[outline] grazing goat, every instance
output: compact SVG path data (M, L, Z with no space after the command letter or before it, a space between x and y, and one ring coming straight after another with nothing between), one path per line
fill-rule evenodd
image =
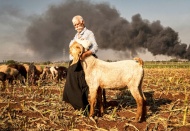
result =
M0 72L0 82L1 80L4 88L6 84L7 83L5 83L7 75L3 72Z
M34 85L36 84L36 81L42 78L43 69L42 66L38 65L33 64L35 63L31 63L27 64L23 64L24 68L25 67L27 73L28 79L27 77L29 84Z
M50 71L52 75L52 79L55 79L57 74L58 74L58 71L54 68L57 68L55 66L51 66L50 69Z
M35 63L31 63L29 64L28 73L28 84L33 86L36 85L37 77L37 70L35 65L33 64Z
M18 79L19 73L19 71L17 69L10 67L6 65L1 65L0 68L0 72L2 72L6 74L6 79L10 82L8 83L13 84L13 80Z
M14 68L18 70L21 75L26 79L27 75L27 72L25 67L23 66L25 65L17 64L11 64L7 66L13 68Z
M67 68L63 66L59 66L54 68L57 70L57 79L58 83L59 81L64 79L65 77L66 79L67 72Z
M97 92L99 93L98 96L98 102L100 102L100 110L102 114L103 112L103 108L101 96L102 96L102 91L99 89L106 89L110 88L115 89L124 88L128 87L132 95L135 99L137 104L137 111L135 121L137 122L144 121L146 117L146 99L142 91L141 87L144 74L143 65L143 61L139 58L134 58L134 60L126 60L115 62L106 62L102 60L98 59L91 55L91 56L86 57L83 61L81 61L82 66L85 73L85 78L87 83L89 87L89 94L88 99L90 106L90 110L89 117L92 117L94 114L94 110L97 96ZM73 57L73 61L71 65L76 63L80 58L81 54L85 51L84 50L83 46L75 41L70 47L70 53Z
M52 79L56 79L57 82L59 82L59 81L64 79L65 77L66 79L67 72L67 68L63 66L52 66L51 68L50 66L50 71L52 75Z
M43 69L42 75L41 76L42 80L46 79L49 75L50 73L51 75L50 68L49 66L45 66Z
M42 77L43 69L41 65L35 65L36 67L36 74L37 80L41 79Z

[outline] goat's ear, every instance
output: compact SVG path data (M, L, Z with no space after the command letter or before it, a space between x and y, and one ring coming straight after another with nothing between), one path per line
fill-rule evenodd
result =
M81 53L81 49L80 45L76 42L74 42L70 47L70 53L73 57L73 61L72 61L71 65L76 64L79 60Z
M75 58L77 57L73 57L73 60L70 66L77 63L79 59L79 57Z

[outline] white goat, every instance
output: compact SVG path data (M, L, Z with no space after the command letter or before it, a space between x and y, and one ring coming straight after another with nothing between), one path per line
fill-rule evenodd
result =
M51 66L50 69L50 71L52 75L52 79L55 79L57 76L58 72L55 68L57 67L55 66Z
M146 116L146 99L142 91L142 90L141 86L144 74L143 67L143 61L139 58L134 58L134 60L127 60L115 62L106 62L96 58L91 55L91 56L86 57L83 61L81 61L82 66L85 73L85 79L89 87L89 94L88 99L90 106L90 110L89 117L91 117L94 115L94 111L97 95L97 91L98 93L98 100L100 103L100 109L101 113L103 113L103 109L101 97L102 97L101 87L102 89L113 88L111 89L123 88L128 87L132 95L135 99L137 104L137 112L135 120L137 122L144 121ZM75 63L79 60L82 53L83 53L84 49L81 44L79 44L75 41L70 47L70 53L73 57L73 61L71 65Z

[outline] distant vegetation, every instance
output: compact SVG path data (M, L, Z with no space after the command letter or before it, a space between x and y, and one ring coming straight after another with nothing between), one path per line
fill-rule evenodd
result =
M144 61L144 68L190 68L190 61L181 60L177 59L172 59L168 61ZM70 62L65 62L61 61L57 62L46 61L42 62L38 62L34 64L46 66L47 65L62 65L68 67L69 63ZM8 60L6 61L0 62L0 64L7 64L20 63L24 63L26 64L31 62L20 62L13 60ZM111 60L105 60L108 62L114 62Z
M145 68L190 68L190 62L189 61L187 62L178 62L164 61L154 61L156 62L153 61L151 62L145 62L144 65Z

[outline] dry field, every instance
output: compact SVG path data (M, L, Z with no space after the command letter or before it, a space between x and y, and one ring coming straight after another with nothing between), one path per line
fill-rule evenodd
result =
M84 115L89 112L75 110L68 104L62 101L62 94L65 81L56 84L54 81L39 81L37 86L22 86L18 84L13 86L8 85L4 91L0 91L0 131L66 131L70 130L79 131L125 131L123 130L132 131L190 131L190 67L180 68L169 68L145 67L145 75L143 83L143 90L147 99L147 118L146 122L138 123L133 122L136 112L136 105L135 101L128 90L107 90L106 92L107 102L105 112L103 117L94 117L96 123Z

